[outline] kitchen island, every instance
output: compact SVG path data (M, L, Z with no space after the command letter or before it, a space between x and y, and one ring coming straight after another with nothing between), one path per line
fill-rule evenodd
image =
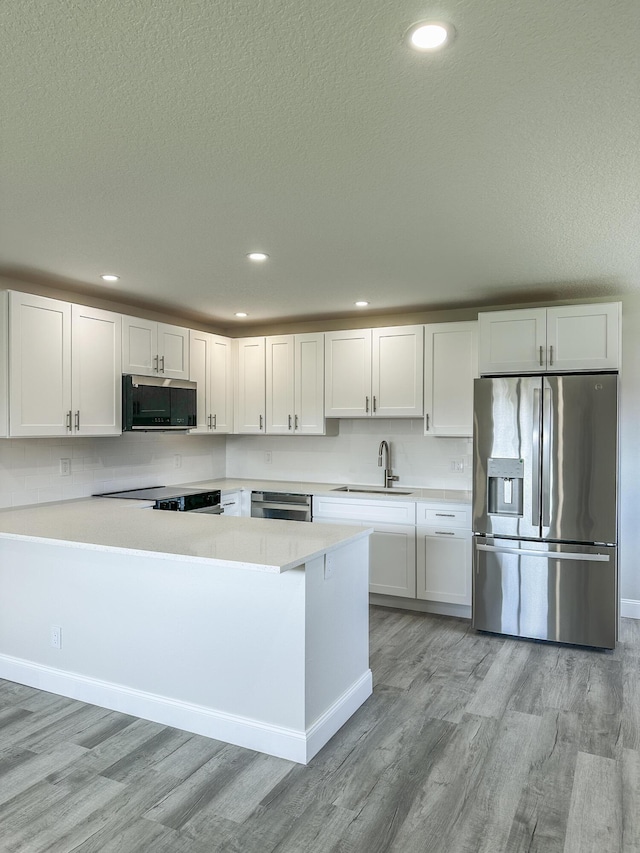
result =
M0 677L306 764L372 692L372 683L368 660L368 531L340 526L153 511L146 502L92 498L0 512Z

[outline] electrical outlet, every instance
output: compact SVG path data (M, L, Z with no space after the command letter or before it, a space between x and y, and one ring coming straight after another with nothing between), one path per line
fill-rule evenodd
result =
M177 468L175 469L181 468L182 460L181 454L175 454L173 458L174 468Z
M270 451L265 451L264 458L265 464L271 464L272 462L272 452Z
M464 473L464 459L459 459L455 460L450 460L450 471L457 473Z
M70 476L71 472L71 458L62 458L59 460L60 476Z
M334 572L335 560L335 556L332 554L325 554L324 575L324 579L326 580L332 577Z
M59 626L51 626L51 635L50 639L52 647L56 649L62 649L62 628Z

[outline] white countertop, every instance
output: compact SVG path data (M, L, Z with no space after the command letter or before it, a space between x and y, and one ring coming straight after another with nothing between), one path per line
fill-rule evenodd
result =
M439 503L449 503L471 504L472 494L469 490L434 489L397 485L389 492L345 492L336 490L347 484L333 483L322 483L305 481L261 480L230 478L184 483L180 486L197 487L207 489L218 489L222 491L249 490L267 490L306 494L358 499L421 501L431 501ZM377 489L381 486L371 484L360 486L349 484L351 488Z
M92 550L118 551L130 554L190 561L266 572L281 573L369 534L369 530L340 525L230 517L193 513L160 512L150 509L152 503L148 501L101 498L88 498L0 511L0 538L45 542Z

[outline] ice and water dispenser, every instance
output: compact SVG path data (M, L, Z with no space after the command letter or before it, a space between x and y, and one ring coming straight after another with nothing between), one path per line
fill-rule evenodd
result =
M523 516L523 508L524 460L512 458L489 458L487 466L488 488L487 502L488 514L506 516Z

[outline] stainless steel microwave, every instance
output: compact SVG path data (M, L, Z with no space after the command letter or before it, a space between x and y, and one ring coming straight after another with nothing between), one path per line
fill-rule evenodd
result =
M123 375L123 431L183 431L197 427L196 395L196 383L189 381L137 375Z

